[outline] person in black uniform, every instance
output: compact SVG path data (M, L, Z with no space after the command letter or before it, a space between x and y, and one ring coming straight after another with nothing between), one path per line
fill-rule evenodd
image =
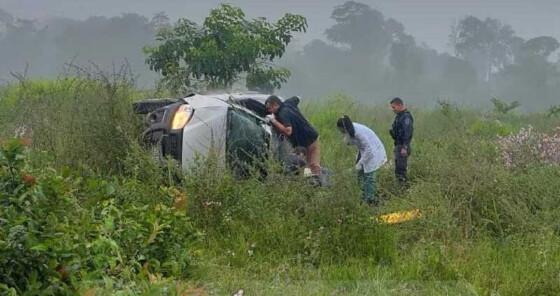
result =
M396 115L390 133L394 140L395 174L397 179L402 186L407 182L407 166L408 158L411 153L411 142L413 135L413 118L411 114L407 109L402 99L397 97L390 101L391 108Z

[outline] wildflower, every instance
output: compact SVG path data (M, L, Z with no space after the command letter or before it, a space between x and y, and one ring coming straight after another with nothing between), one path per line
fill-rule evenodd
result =
M28 137L23 137L25 138L20 138L20 141L21 145L25 146L26 147L30 147L32 144L32 139Z
M498 145L503 163L508 168L527 166L532 163L538 163L552 165L560 165L560 128L556 129L555 133L551 135L535 132L531 126L521 129L518 133L504 137L498 138Z
M25 184L29 186L33 186L36 185L37 181L35 177L29 174L23 174L22 176L22 180Z

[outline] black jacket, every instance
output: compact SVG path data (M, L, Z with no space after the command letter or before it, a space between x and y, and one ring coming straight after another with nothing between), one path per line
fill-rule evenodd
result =
M307 147L317 140L318 136L317 132L311 125L303 116L297 108L290 104L283 103L280 107L276 115L276 119L285 126L292 126L292 134L288 137L293 146L296 147L300 146L303 147Z
M397 114L393 123L390 132L391 135L394 140L394 145L404 145L409 146L412 139L413 133L413 123L414 121L411 113L407 110L398 113Z

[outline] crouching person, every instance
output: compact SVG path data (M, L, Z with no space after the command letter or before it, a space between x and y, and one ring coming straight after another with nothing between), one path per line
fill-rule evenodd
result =
M337 127L344 136L344 139L347 144L357 146L358 150L355 167L358 172L358 178L362 191L362 200L370 205L378 205L379 200L376 195L376 171L387 162L387 155L383 144L376 134L371 129L364 125L357 123L353 123L348 116L344 116L337 121Z
M282 160L284 169L284 173L291 175L304 175L304 169L307 165L306 164L306 149L303 147L296 147Z
M306 151L306 162L317 182L321 184L320 148L319 145L319 134L304 117L297 108L289 104L285 104L276 96L271 96L266 99L265 105L267 110L271 114L267 116L270 122L278 132L288 137L293 147L304 147Z

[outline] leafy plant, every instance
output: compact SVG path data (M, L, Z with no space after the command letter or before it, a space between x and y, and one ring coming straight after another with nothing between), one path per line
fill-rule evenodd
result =
M11 140L1 146L0 151L0 281L3 285L0 289L20 293L40 293L48 295L72 295L81 283L103 280L115 283L114 289L144 280L153 275L186 278L192 265L192 257L196 235L187 216L185 207L176 202L178 192L133 179L109 181L94 177L79 178L75 173L63 175L48 167L34 168L28 161L27 153L19 140Z
M521 105L518 101L514 101L510 103L507 103L497 98L491 98L490 102L491 101L494 107L494 112L498 113L499 114L506 114L513 110L517 108Z
M556 117L560 116L560 105L554 105L556 106L551 106L548 110L548 114L546 114L550 117Z
M448 117L455 111L457 111L457 107L452 103L448 100L446 100L438 99L437 102L442 113L444 115L447 117Z
M162 74L166 85L175 91L190 90L202 82L212 89L230 88L239 79L241 74L246 74L247 86L251 89L257 89L270 91L274 88L278 88L286 81L290 74L288 70L283 68L276 68L271 62L281 57L293 37L293 33L305 31L307 27L306 19L300 15L287 14L274 23L269 23L263 18L248 20L241 9L227 4L223 4L219 7L212 10L201 26L187 19L181 19L171 28L164 28L159 31L156 38L159 44L153 47L147 47L143 50L148 56L146 61L150 69Z

